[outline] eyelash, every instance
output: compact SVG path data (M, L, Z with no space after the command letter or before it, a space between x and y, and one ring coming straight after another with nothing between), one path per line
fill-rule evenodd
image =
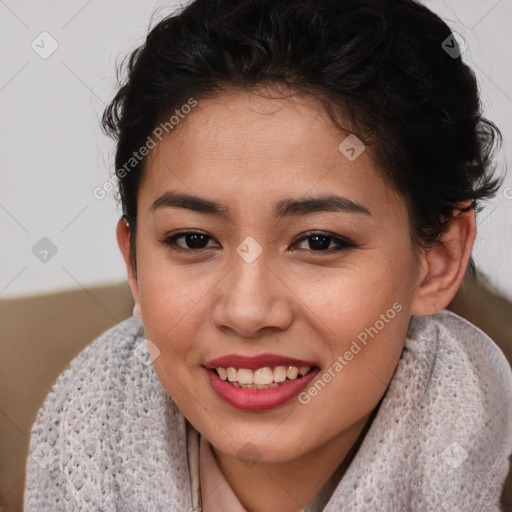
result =
M358 247L359 245L347 239L333 235L324 231L312 231L314 232L309 232L304 236L293 243L295 245L314 237L317 236L330 239L330 241L338 244L338 247L324 250L302 249L310 252L324 254L332 254L344 250ZM189 249L178 246L176 243L177 239L183 238L188 235L201 235L211 240L213 238L204 233L195 231L183 231L159 241L173 251L188 253L198 253L212 248L207 247L198 249Z

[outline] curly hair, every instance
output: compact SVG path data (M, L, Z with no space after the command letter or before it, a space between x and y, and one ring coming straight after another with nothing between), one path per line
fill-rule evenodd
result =
M126 78L120 82L118 92L103 113L102 126L105 133L117 140L115 167L120 170L164 118L192 97L198 99L215 96L230 88L250 90L273 88L283 94L304 94L314 96L340 130L354 134L366 145L370 145L377 169L391 186L404 197L407 202L413 246L426 248L437 241L456 211L477 208L479 201L492 197L503 182L494 175L493 155L501 140L500 130L483 116L475 74L460 58L444 50L443 43L453 35L446 23L429 9L413 0L196 0L158 23L150 30L144 43L129 55ZM146 156L129 172L116 173L124 218L129 222L133 264L135 268L135 227L137 216L137 193L146 161Z

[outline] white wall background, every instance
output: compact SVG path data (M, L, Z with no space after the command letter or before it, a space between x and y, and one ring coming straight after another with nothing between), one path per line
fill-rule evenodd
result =
M112 196L100 201L93 197L92 191L108 179L113 166L113 142L101 133L99 119L115 88L115 62L144 41L154 11L153 24L171 11L178 2L131 0L78 0L37 2L33 0L0 0L0 151L0 241L0 298L115 282L125 279L125 271L115 238L115 225L120 212ZM475 68L482 90L482 98L487 116L499 126L504 136L504 148L499 157L500 165L512 161L512 64L508 49L512 46L512 0L425 0L426 4L445 19L469 44L462 58ZM479 268L489 275L492 285L512 300L512 177L509 172L501 192L478 217L479 235L473 254ZM46 30L58 44L56 51L46 59L41 58L31 46L34 39L40 53L51 49L51 38L39 35ZM32 251L38 242L49 251L46 262L40 261ZM50 240L57 252L52 256L51 250L39 241L43 236Z

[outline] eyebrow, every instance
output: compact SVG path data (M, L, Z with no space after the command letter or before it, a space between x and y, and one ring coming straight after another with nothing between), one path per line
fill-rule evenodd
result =
M277 202L274 208L273 215L276 218L290 216L310 214L320 212L331 212L354 213L371 216L370 209L358 202L352 200L348 198L336 195L324 195L317 197L303 198L299 199L293 198L284 199ZM229 208L221 203L208 199L183 193L179 193L168 191L153 202L149 211L153 212L159 209L174 207L183 208L195 211L201 213L213 215L227 220L231 219Z

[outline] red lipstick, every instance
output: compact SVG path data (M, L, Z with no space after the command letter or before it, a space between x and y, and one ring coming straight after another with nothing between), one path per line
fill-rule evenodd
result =
M320 371L316 362L297 359L274 354L263 354L255 356L246 356L234 354L220 357L209 361L204 365L212 388L224 402L237 409L249 411L259 411L273 409L286 403L295 397L309 385ZM227 380L222 380L215 369L219 367L224 368L232 367L238 369L244 368L254 370L265 367L273 368L278 366L312 367L306 375L290 380L286 380L266 389L253 389L235 386Z

